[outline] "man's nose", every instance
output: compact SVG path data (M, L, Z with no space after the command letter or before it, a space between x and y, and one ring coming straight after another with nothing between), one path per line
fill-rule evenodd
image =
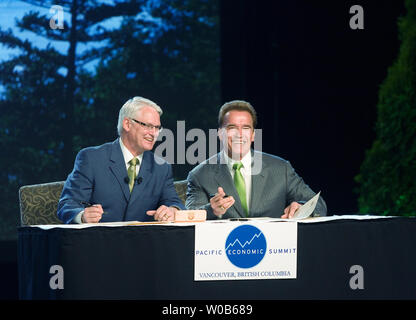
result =
M243 135L243 128L242 127L238 127L236 131L238 137L242 137Z

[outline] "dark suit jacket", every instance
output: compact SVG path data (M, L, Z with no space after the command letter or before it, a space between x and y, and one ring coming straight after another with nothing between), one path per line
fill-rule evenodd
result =
M312 198L315 194L303 180L295 171L289 162L279 157L264 153L252 151L252 159L256 161L261 161L261 169L259 174L252 175L251 198L249 212L250 217L276 217L280 218L283 213L285 208L293 201L304 203ZM245 216L241 203L230 173L226 164L220 164L220 153L205 161L193 169L188 176L188 184L186 205L187 209L206 209L208 219L216 219L209 202L209 195L217 192L218 187L222 187L225 193L234 197L235 203L232 207L228 209L222 218L237 218ZM328 213L325 202L321 196L314 211L313 216L324 216Z
M161 205L174 206L185 209L174 188L171 165L156 156L150 151L144 152L138 176L142 178L142 182L135 185L131 194L126 180L127 176L127 171L118 138L113 142L96 147L85 148L78 153L73 170L66 180L58 206L58 218L65 223L71 223L75 216L85 208L78 202L85 201L95 204L101 204L103 208L109 214L103 214L101 222L134 220L141 221L152 221L153 217L146 215L146 211L156 209Z

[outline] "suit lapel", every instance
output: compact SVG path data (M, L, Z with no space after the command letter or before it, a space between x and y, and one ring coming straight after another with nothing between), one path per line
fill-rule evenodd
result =
M110 157L110 169L113 174L117 180L121 188L126 201L128 201L130 197L130 193L129 189L128 184L125 180L127 176L127 172L124 160L119 142L118 138L117 140L113 142Z
M253 208L262 208L262 197L263 191L266 186L266 177L267 177L265 164L263 162L261 158L262 157L261 153L256 152L252 150L252 174L250 207L249 209L250 213L253 212ZM259 209L255 211L260 212Z
M245 217L244 211L239 197L237 192L231 175L226 164L222 163L220 160L221 155L220 152L217 156L217 160L220 165L213 166L215 169L215 177L214 177L217 182L219 186L221 186L226 194L233 197L235 201L234 205L227 211L229 211L234 209L239 216Z
M266 178L263 171L261 173L256 175L252 175L251 196L250 207L249 212L250 210L250 216L253 211L253 208L260 208L262 205L261 196L265 187L265 182Z

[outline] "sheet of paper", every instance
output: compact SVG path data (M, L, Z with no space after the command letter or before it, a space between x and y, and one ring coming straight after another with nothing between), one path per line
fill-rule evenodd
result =
M264 217L257 218L241 219L238 221L230 221L229 219L217 220L210 220L203 222L197 222L193 223L187 222L182 223L164 222L141 222L135 221L113 222L90 224L62 224L40 225L31 225L28 227L36 227L45 230L56 228L79 229L94 227L109 227L132 226L150 226L154 225L173 226L175 227L180 226L189 226L203 224L241 224L249 222L256 223L290 222L293 222L293 219L287 219ZM395 216L361 215L333 215L335 216L315 217L311 217L303 219L296 219L296 222L301 223L315 223L349 219L352 220L366 220L375 219L398 218Z
M319 217L312 217L297 221L300 223L313 223L326 222L340 220L361 220L382 219L386 219L397 218L397 216L389 216L367 215L360 215L354 214L356 215L338 215Z
M352 220L365 220L376 219L391 218L395 218L395 216L389 216L367 215L360 215L354 214L356 215L338 215L318 217L310 217L302 219L295 219L296 222L301 223L315 223L332 221L337 220L343 220L347 219ZM260 217L258 218L244 218L234 221L230 221L229 219L219 220L209 220L203 223L234 223L238 222L242 223L247 222L290 222L294 220L292 219L273 218L267 217Z
M320 193L319 191L318 193L303 205L296 211L292 219L304 219L309 217L313 212L316 206L319 199Z
M137 221L122 221L120 222L107 222L93 223L71 224L60 224L38 225L29 225L29 227L37 227L42 229L47 230L55 228L78 229L82 229L92 227L112 227L127 226L139 222Z
M29 227L36 227L41 229L46 230L57 228L72 229L81 229L93 227L113 227L134 226L161 226L159 225L168 226L188 226L193 225L204 222L184 222L162 221L164 222L158 221L149 221L145 222L135 221L122 221L120 222L106 222L94 223L72 224L61 224L39 225L29 225Z

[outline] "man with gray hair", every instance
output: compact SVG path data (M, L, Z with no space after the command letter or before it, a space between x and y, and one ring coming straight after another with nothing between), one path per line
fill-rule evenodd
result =
M140 97L134 97L126 102L120 110L117 127L119 138L112 142L99 146L82 149L77 155L73 170L68 177L65 183L58 206L57 214L59 219L65 223L89 223L136 220L141 221L155 220L162 221L173 221L176 210L185 209L174 188L171 165L156 156L151 151L162 128L160 118L163 112L157 104L147 99Z

